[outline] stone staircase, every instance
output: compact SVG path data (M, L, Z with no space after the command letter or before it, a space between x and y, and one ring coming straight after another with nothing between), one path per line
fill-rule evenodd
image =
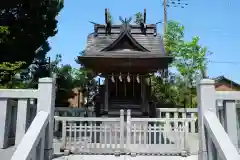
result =
M132 117L136 117L143 116L143 114L141 110L140 102L136 100L132 100L127 99L123 100L110 100L109 103L108 117L118 117L120 113L121 108L122 109L126 111L129 109L131 110L131 113ZM124 112L125 115L128 113Z

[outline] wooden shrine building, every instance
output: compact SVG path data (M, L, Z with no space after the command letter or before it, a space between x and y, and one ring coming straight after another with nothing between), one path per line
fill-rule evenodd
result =
M163 40L160 34L157 33L157 28L156 24L146 24L146 10L144 10L144 21L139 25L130 24L130 20L121 20L123 24L117 25L113 25L107 20L108 14L107 10L105 10L105 24L94 24L94 32L88 36L87 45L84 55L78 57L79 61L81 64L99 74L105 78L104 87L104 92L99 95L104 98L102 105L104 109L104 114L109 116L114 115L119 115L120 109L131 109L133 114L137 116L143 116L141 115L149 116L149 96L151 91L148 78L149 78L149 73L153 73L159 70L163 70L168 68L168 64L172 62L172 57L166 55L163 44Z

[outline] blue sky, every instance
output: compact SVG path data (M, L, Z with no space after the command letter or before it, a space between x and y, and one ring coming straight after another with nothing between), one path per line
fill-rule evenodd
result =
M208 72L209 76L214 77L221 75L224 75L229 78L238 82L240 82L240 75L238 71L240 68L240 57L239 52L240 42L239 40L240 34L239 30L240 26L240 7L240 0L180 0L189 4L187 8L168 8L168 19L180 22L185 26L185 34L186 40L190 40L195 35L199 36L201 44L208 47L213 53L209 58L211 61L220 62L239 62L237 63L209 63L208 68ZM70 64L75 67L79 67L74 60L78 55L79 51L83 50L86 45L87 35L93 31L93 25L87 21L93 21L99 23L104 23L104 8L109 8L115 23L119 23L118 16L127 17L133 16L137 12L147 9L147 23L154 23L163 20L163 13L162 0L83 0L65 0L65 5L58 18L58 32L56 36L49 39L50 44L52 48L48 55L53 58L54 58L56 54L62 54L63 58L63 64ZM163 27L160 23L157 30L161 33L163 32Z

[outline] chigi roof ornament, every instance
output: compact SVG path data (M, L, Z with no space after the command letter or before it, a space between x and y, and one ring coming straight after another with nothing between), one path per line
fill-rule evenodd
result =
M146 32L146 9L144 9L143 21L140 23L141 31L141 32L145 34Z
M111 30L112 26L111 21L111 16L109 10L110 9L105 8L105 22L106 26L105 31L106 35L111 34Z

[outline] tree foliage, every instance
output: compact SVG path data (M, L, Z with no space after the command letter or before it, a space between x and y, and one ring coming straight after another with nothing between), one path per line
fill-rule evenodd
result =
M138 12L134 15L135 17L134 23L139 25L139 24L143 23L144 20L142 12Z
M15 74L19 72L19 70L24 63L22 62L8 63L10 62L4 62L0 64L0 88L20 88L24 87L24 84L23 84L19 81L15 79L16 78L11 75L17 75Z
M159 101L163 101L166 103L172 103L179 106L192 107L196 107L196 88L195 84L196 80L204 76L204 70L206 69L207 61L207 55L211 54L206 47L201 46L199 43L199 37L195 36L189 41L184 40L184 26L179 23L171 20L168 24L168 29L164 36L165 49L168 55L174 56L174 60L171 66L177 71L170 73L168 79L163 80L163 78L157 78L155 75L153 78L153 90L156 97Z
M50 50L50 47L48 46L47 39L57 33L56 27L57 23L56 17L63 6L63 1L59 0L41 0L37 1L23 0L13 0L9 1L0 1L0 41L1 55L0 62L1 70L0 70L2 87L27 87L19 84L23 84L19 79L23 78L24 80L29 79L29 72L25 69L33 63L38 67L38 69L34 68L36 72L34 75L39 75L34 78L44 77L43 71L41 75L39 72L42 67L41 63L45 60L46 52ZM49 50L39 51L39 47L40 48L44 47L47 46ZM23 68L25 71L16 77L16 73L21 72Z
M40 46L46 42L48 38L54 36L57 32L56 28L57 24L56 17L63 6L63 3L58 0L40 0L36 1L30 0L12 0L10 1L1 1L0 4L0 30L1 38L0 43L1 53L0 63L5 62L9 62L13 63L18 62L25 62L24 67L30 65L35 57L35 52Z
M51 62L51 69L53 73L57 76L57 82L56 80L57 87L56 100L56 104L64 104L68 105L67 99L71 97L73 93L72 94L72 89L75 88L85 88L85 86L88 82L88 78L85 71L80 69L73 68L71 65L67 64L61 65L62 57L60 54L57 54L55 60Z

